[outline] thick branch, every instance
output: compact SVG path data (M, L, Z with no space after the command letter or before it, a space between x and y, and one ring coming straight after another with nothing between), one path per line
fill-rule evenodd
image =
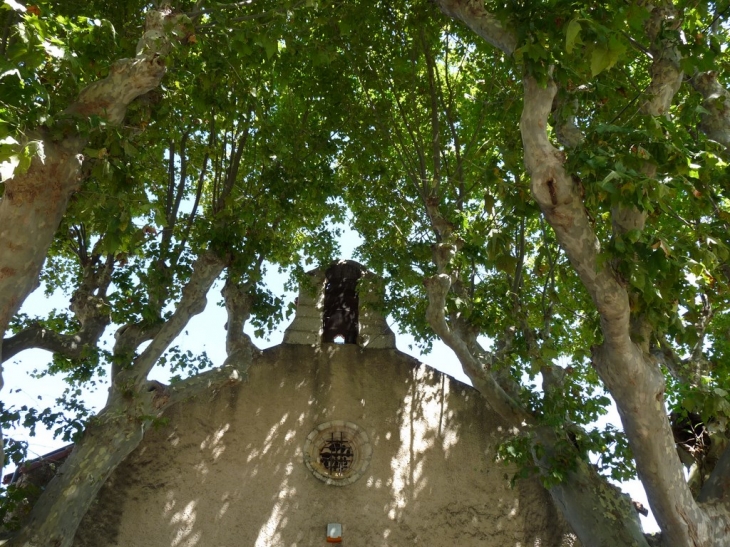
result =
M44 131L33 138L45 143L43 161L37 154L32 160L29 170L6 181L4 194L0 204L0 333L4 333L11 318L18 310L25 299L38 285L38 276L47 252L66 208L70 195L77 189L81 163L80 151L84 141L79 138L69 138L59 143L54 143L47 138Z
M106 325L99 325L100 329L82 330L75 334L60 334L45 327L38 323L34 323L17 334L4 340L2 344L2 356L3 362L8 360L24 350L35 348L44 350L61 355L69 359L79 359L83 357L86 349L91 346L99 339Z
M462 21L479 36L508 55L512 55L517 46L517 38L515 33L505 28L496 17L485 9L483 0L435 0L437 4L445 15Z
M680 67L681 55L677 47L678 43L678 37L676 31L679 24L679 18L675 9L671 2L666 2L652 8L651 14L645 25L646 32L651 41L650 52L653 59L652 65L650 70L651 82L646 92L647 99L642 106L645 113L654 116L665 115L671 106L674 96L682 85L683 73Z
M424 280L429 300L426 316L430 326L443 342L455 352L465 372L475 386L485 397L494 410L511 426L521 428L525 425L533 423L533 417L523 409L521 405L507 394L498 383L490 372L486 370L474 356L463 339L454 333L445 318L446 298L451 286L449 275L440 274Z
M77 101L65 110L65 114L86 118L98 116L113 124L121 123L124 118L127 106L136 98L158 87L166 71L164 59L172 49L173 41L178 40L183 41L192 30L189 26L189 20L185 15L173 14L169 7L158 10L152 10L147 14L144 34L138 43L136 56L131 59L121 59L112 66L107 77L91 84L80 93Z
M577 124L576 119L576 111L578 107L578 99L562 96L558 94L555 99L553 107L554 111L555 129L556 136L561 145L568 149L575 148L584 142L584 136Z
M725 449L719 459L709 478L700 491L698 498L698 502L721 502L727 505L730 501L730 444Z
M526 167L531 176L532 192L544 215L555 231L557 238L599 311L604 341L595 351L594 362L599 373L615 400L634 453L638 472L646 489L654 514L662 529L665 543L672 546L711 545L724 523L713 521L696 504L684 479L681 463L676 455L673 438L664 405L664 380L660 370L630 338L630 312L627 292L608 268L598 266L598 243L572 179L564 170L562 156L549 142L546 129L556 87L553 81L543 88L530 76L524 79L525 99L521 123Z
M114 266L114 259L111 255L102 263L97 255L93 255L90 260L87 256L81 283L72 296L70 308L74 313L80 325L79 330L72 334L61 334L51 330L39 323L33 323L15 335L2 341L0 356L3 363L25 349L37 348L60 354L70 359L79 359L83 357L87 348L95 346L111 320L108 305L104 300Z
M188 323L191 317L198 314L204 310L207 303L206 296L210 288L223 270L225 264L211 252L205 252L195 261L190 279L183 289L182 297L173 314L161 327L150 343L135 360L131 368L131 372L138 382L143 381L154 365Z
M243 332L245 323L250 315L251 302L246 292L247 287L239 285L229 277L226 282L222 292L228 317L226 328L226 344L227 358L223 366L242 361L250 362L254 347L249 336Z
M34 156L27 172L16 175L5 183L5 191L0 204L0 336L4 334L10 321L30 293L38 284L38 276L54 235L66 210L70 196L77 190L81 181L82 150L86 140L78 135L70 136L59 142L51 138L43 127L29 133L25 142L36 141L43 153ZM159 85L165 69L162 59L170 51L172 38L183 39L185 32L179 26L187 20L165 10L149 12L145 34L140 42L136 58L119 61L113 66L108 77L92 84L81 92L76 102L65 111L67 115L85 117L98 116L113 124L121 122L128 103ZM3 381L0 375L0 390Z
M730 147L730 93L717 80L717 72L711 71L696 74L690 81L692 86L703 98L703 106L708 112L702 115L701 130L711 139L722 144L726 147Z
M600 476L593 467L579 460L575 469L569 472L565 480L549 489L551 495L584 544L596 547L613 547L617 545L646 546L637 515L628 500ZM542 456L535 456L535 462L549 477L552 470L550 458L555 456L557 435L551 427L540 426L502 387L504 379L498 379L475 356L484 352L476 348L468 330L458 326L461 321L452 319L449 325L444 317L445 297L450 288L450 277L444 273L425 280L430 302L426 315L432 327L440 337L456 354L473 384L485 397L494 410L513 428L523 429L528 425L535 446L540 445ZM611 507L611 512L606 511L606 507ZM622 524L618 527L617 520Z

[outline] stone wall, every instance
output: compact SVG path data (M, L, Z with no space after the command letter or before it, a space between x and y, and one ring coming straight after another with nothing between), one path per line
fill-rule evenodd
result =
M418 545L437 546L552 547L574 545L545 490L530 480L510 489L508 469L494 462L494 442L505 432L478 392L392 349L366 349L353 345L316 346L286 344L264 351L251 368L247 381L170 409L166 424L149 432L139 449L111 476L78 531L75 547L147 546L182 547L276 546L297 547L326 545L326 524L342 523L343 545L366 547ZM305 465L303 451L311 432L324 422L351 422L366 434L371 454L360 479L345 486L326 485Z

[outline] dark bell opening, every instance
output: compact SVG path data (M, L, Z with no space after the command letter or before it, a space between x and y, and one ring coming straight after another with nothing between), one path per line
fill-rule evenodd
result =
M359 268L351 264L345 262L332 265L325 273L326 282L324 296L323 333L323 343L335 343L356 344L358 333L358 299L357 284L362 274Z

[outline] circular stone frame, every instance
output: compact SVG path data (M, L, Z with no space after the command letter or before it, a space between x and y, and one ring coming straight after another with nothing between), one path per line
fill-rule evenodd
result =
M353 422L338 420L323 423L317 426L307 437L303 448L305 464L315 477L329 485L338 486L344 486L354 483L364 474L370 463L372 456L372 446L366 432ZM341 475L333 476L320 461L320 452L332 434L340 434L350 443L353 454L352 465Z

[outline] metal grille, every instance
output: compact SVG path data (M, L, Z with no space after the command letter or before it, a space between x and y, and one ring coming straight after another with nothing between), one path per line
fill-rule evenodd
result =
M341 476L349 470L353 462L353 450L350 441L345 438L341 432L338 434L332 433L330 439L326 441L320 452L319 456L320 462L330 475L335 476ZM337 434L340 438L335 438Z

